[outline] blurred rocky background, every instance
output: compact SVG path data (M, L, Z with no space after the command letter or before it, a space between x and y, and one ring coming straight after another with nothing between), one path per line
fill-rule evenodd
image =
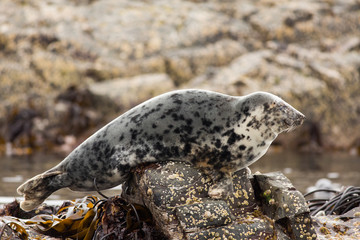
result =
M46 0L42 1L16 0L1 0L0 5L0 152L29 153L35 150L68 152L93 132L116 116L144 100L167 91L182 88L203 88L233 95L243 95L255 91L268 91L280 96L307 116L307 124L295 132L280 137L274 145L310 152L341 150L356 154L360 153L360 0L229 0L223 1L207 0L149 0L137 1L99 0Z

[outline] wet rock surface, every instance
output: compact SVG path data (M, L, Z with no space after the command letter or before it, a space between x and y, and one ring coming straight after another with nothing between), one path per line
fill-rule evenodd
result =
M261 202L262 208L265 214L275 221L287 234L292 239L318 239L310 216L310 211L302 194L296 190L289 180L281 172L274 172L276 173L260 174L256 174L254 175L257 195Z
M53 1L14 1L6 0L0 2L0 125L0 151L4 153L9 114L28 108L39 113L33 120L33 126L23 136L30 132L30 137L20 137L10 142L16 147L33 146L40 148L65 145L70 135L88 135L87 129L99 127L117 114L150 97L172 89L189 87L210 89L230 94L241 95L257 90L270 91L284 98L307 116L310 127L304 132L280 137L277 143L307 151L319 151L323 149L358 150L359 146L360 111L355 103L359 102L360 32L359 14L360 6L358 1L267 1L179 1L73 1L69 0ZM79 111L76 106L68 108L69 114L80 114L81 123L75 123L73 132L61 132L65 121L58 121L58 114L65 108L56 101L56 97L74 86L80 89L90 89L94 94L96 107ZM114 82L122 89L117 92L112 89Z
M137 204L141 201L152 213L157 226L171 239L241 239L245 238L260 239L265 239L276 237L285 236L289 239L316 239L316 233L309 215L309 209L303 196L297 191L286 177L280 173L260 174L255 174L252 185L246 170L241 170L234 175L234 192L224 199L215 200L210 198L204 190L209 188L213 183L207 175L185 163L168 162L168 163L153 164L148 167L144 167L140 172L136 170L136 174L124 189L123 196L126 200ZM196 185L199 181L203 185ZM253 183L256 187L254 192ZM160 179L160 175L165 177Z

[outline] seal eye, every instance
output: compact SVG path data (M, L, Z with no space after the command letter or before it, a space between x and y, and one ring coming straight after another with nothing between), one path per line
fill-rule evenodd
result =
M286 114L286 113L288 110L287 106L286 106L283 104L279 104L277 107L278 110Z

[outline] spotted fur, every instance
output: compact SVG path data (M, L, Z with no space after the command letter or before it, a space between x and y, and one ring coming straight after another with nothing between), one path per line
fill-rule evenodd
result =
M68 187L73 190L84 191L95 190L94 178L99 189L106 189L120 184L127 180L128 174L132 168L142 163L172 160L190 162L198 167L217 169L223 173L234 172L251 164L264 155L271 143L281 132L290 130L302 123L305 118L302 114L278 97L269 93L259 92L240 97L235 97L209 91L199 90L181 90L167 93L151 99L135 107L117 118L92 135L64 159L61 163L44 173L29 180L18 188L19 193L25 195L25 201L20 205L23 209L28 210L33 209L53 192L58 189Z

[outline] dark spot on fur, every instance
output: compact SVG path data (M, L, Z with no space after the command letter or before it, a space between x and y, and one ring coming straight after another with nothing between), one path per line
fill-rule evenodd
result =
M174 113L170 116L172 117L174 121L178 121L179 119L178 115L175 113Z
M193 127L188 125L184 125L182 126L181 127L182 131L186 132L187 134L191 134L193 130Z
M136 140L138 135L138 130L134 129L136 130L133 129L130 129L131 135L131 140Z
M184 155L188 155L191 151L191 144L190 143L186 143L183 150Z
M162 151L164 147L160 142L156 142L154 145L154 149L160 151Z
M128 164L122 164L124 165L120 164L119 165L118 164L116 168L117 170L117 171L121 173L125 173L125 172L129 171L130 167L130 165Z
M195 112L194 115L196 118L200 117L200 116L199 112Z
M264 106L264 110L267 111L269 108L270 107L268 103L264 103L263 106Z
M170 98L176 98L180 96L180 94L179 93L175 93L171 95L170 94Z
M162 141L163 140L163 136L159 134L155 134L155 138L158 140Z
M138 123L140 120L141 115L139 114L135 115L135 116L131 118L131 122L133 122Z
M254 116L250 122L249 120L249 124L248 122L247 127L251 127L257 129L259 129L261 125L261 123L262 122L258 121Z
M175 113L174 113L170 116L172 117L174 121L185 120L184 116L183 115L179 115Z
M216 148L220 148L221 147L221 143L220 139L216 139L215 146Z
M92 165L90 165L92 170L97 170L98 169L98 165L93 163L90 164Z
M224 146L223 145L222 150L220 154L220 158L224 161L230 162L231 160L231 156L232 156L229 150L228 151L228 146Z
M221 131L223 127L221 126L214 126L213 129L214 132L217 133Z
M120 166L122 166L122 169L129 169L130 167L130 165L128 164L124 164Z
M254 158L254 154L250 154L249 156L248 154L247 161L252 161Z
M175 101L174 99L174 103L179 104L179 105L183 103L182 102L180 99L176 99Z
M240 112L235 112L234 115L235 117L234 118L238 121L241 119L242 115Z
M233 130L230 130L226 132L229 137L227 142L230 146L231 145L240 140L244 138L245 137L242 133L241 135L234 133L236 132L232 129Z
M175 146L170 146L172 147L164 147L162 151L164 155L164 157L173 158L173 157L177 158L175 157L180 157L180 155L179 148Z
M137 158L142 159L146 156L147 152L145 150L141 149L136 149L135 152Z
M201 119L203 125L207 127L210 127L212 125L212 121L208 119L204 118Z
M231 135L231 133L235 130L229 130L225 132L221 135L223 136L227 136Z
M124 138L124 134L123 134L119 137L119 141L122 141Z
M243 114L247 115L245 116L249 116L252 114L249 113L249 109L250 110L248 106L244 106L242 110Z
M246 149L246 146L244 145L240 145L239 147L239 151L240 150L242 151Z

